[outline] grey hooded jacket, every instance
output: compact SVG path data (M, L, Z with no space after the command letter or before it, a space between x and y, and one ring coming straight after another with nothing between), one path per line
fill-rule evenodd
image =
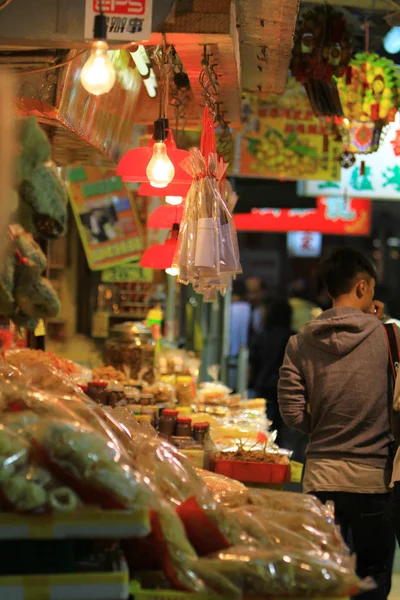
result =
M325 458L343 460L383 468L387 466L390 444L393 439L390 422L391 410L391 395L388 391L388 349L383 325L376 317L352 308L330 309L303 327L300 333L290 339L281 371L278 394L281 414L286 424L309 435L309 443L307 453L308 458Z

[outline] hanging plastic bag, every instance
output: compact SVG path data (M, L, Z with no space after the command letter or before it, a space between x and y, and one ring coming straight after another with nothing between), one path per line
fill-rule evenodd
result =
M208 109L205 107L201 144L201 149L194 148L190 149L190 157L181 165L194 179L187 196L185 210L181 224L173 266L179 270L178 280L185 284L191 283L196 291L204 295L207 301L216 300L216 291L223 293L230 287L232 278L241 272L237 235L232 216L220 193L219 182L225 173L227 165L217 158L214 125Z

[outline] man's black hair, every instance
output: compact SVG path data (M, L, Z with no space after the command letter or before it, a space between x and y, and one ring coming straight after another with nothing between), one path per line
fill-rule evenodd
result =
M349 293L359 278L365 277L368 279L377 279L376 271L372 263L360 253L351 248L343 248L334 251L330 257L322 263L320 273L329 294L333 298L337 298L342 295Z
M246 287L245 282L241 279L237 279L233 281L232 286L232 295L234 296L238 296L241 300L245 298L246 294Z

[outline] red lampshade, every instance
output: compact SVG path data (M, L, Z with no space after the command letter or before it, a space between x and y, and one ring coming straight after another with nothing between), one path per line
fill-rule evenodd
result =
M174 224L181 222L183 215L184 208L183 204L177 206L163 205L155 209L150 215L146 226L150 229L167 229L171 230Z
M164 270L170 268L172 264L176 248L179 229L179 225L175 223L172 228L165 241L164 244L158 244L151 246L144 252L140 261L140 266L144 268L148 268Z
M125 154L120 161L117 168L117 175L121 176L124 182L145 182L149 183L146 173L146 169L152 156L154 142L153 138L147 147L140 147L132 149ZM173 164L175 169L175 175L172 183L186 184L190 187L193 178L181 168L180 163L190 156L189 152L176 148L175 141L171 130L168 130L167 137L164 142L167 148L168 156ZM154 188L150 186L155 192L151 194L156 196L160 194L160 188ZM180 195L182 194L170 194L168 195ZM165 188L161 188L164 193Z
M185 198L190 188L191 182L185 183L176 183L174 178L173 182L164 188L154 188L148 180L140 185L138 192L139 195L144 196L154 196L158 197L175 196L180 196Z

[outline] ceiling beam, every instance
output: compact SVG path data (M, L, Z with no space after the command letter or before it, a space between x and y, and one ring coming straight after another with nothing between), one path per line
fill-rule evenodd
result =
M345 0L343 3L343 0L328 0L327 4L334 6L342 6L366 10L387 11L390 9L396 10L400 10L400 2L393 0ZM302 0L304 4L325 4L324 0Z

